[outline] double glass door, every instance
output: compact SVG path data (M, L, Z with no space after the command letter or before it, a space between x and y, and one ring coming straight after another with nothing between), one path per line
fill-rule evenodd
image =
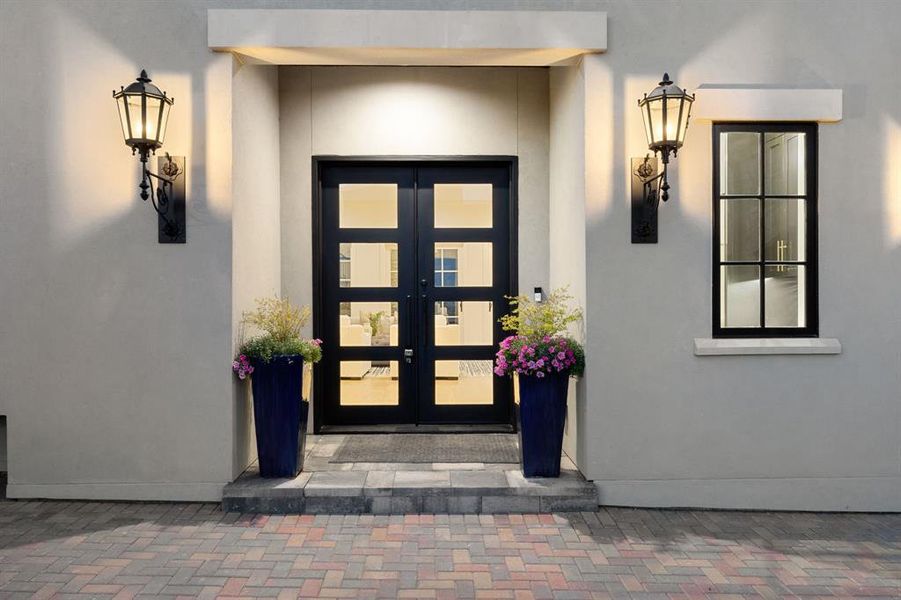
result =
M511 161L432 162L318 160L318 289L315 334L324 341L324 357L316 376L317 425L445 424L509 424L512 419L512 389L509 381L493 375L493 356L503 334L497 321L507 308L506 296L515 291L510 268L513 247L511 215L513 167Z

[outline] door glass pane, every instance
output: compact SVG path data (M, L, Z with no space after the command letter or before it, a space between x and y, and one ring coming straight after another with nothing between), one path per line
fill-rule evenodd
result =
M435 365L435 405L493 405L493 364L491 360L436 360Z
M724 261L736 261L759 260L760 229L759 199L720 199L720 259Z
M805 306L805 267L801 265L774 265L765 267L765 318L767 327L804 327L806 323Z
M767 195L805 195L806 166L805 161L805 134L793 132L765 133L765 187Z
M759 269L758 265L722 265L721 269L720 318L722 327L760 327L760 292Z
M368 302L341 302L339 309L340 331L340 345L348 347L389 346L398 346L398 304L394 302L366 301Z
M765 202L765 259L769 261L806 261L805 251L806 243L806 199L781 198L777 199L767 198Z
M339 287L397 287L397 243L339 243Z
M434 228L491 228L493 223L492 210L492 184L434 184Z
M398 361L340 361L340 405L345 406L395 406L399 405L398 380Z
M492 242L444 242L434 244L434 287L488 287L492 285Z
M397 228L397 200L398 188L397 184L339 184L339 228Z
M439 346L478 345L491 345L493 341L493 328L495 321L493 314L493 303L489 301L441 301L435 303L434 332L434 345Z
M760 169L759 134L752 132L729 132L720 134L720 186L722 195L755 195L760 193Z

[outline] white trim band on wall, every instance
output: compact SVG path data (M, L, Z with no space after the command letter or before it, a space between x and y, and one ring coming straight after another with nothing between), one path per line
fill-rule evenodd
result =
M839 340L832 338L694 338L694 354L699 356L756 355L782 355L803 354L830 355L841 354L842 348Z
M208 47L220 51L231 51L259 62L272 64L439 65L463 65L544 66L561 62L582 54L604 52L607 47L607 15L602 11L393 10L222 9L208 9Z
M697 98L692 113L692 119L715 121L797 121L836 122L842 120L842 89L789 89L737 87L719 87L708 84L703 84L697 88Z

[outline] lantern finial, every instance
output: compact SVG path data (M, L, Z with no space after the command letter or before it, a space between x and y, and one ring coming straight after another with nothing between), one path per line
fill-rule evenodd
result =
M148 76L148 75L145 69L142 69L138 78L137 77L137 81L140 81L144 83L148 83L148 82L152 81Z
M673 83L670 79L669 75L665 72L663 76L663 80L658 84L662 86L671 85Z

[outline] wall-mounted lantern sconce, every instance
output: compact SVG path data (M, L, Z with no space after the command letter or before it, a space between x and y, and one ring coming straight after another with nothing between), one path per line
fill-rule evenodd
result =
M185 166L184 157L172 157L168 155L158 158L158 173L151 172L147 166L148 157L163 145L170 109L175 101L152 83L144 69L136 81L112 93L116 102L125 143L132 148L132 154L138 154L141 162L142 178L139 188L141 198L145 201L149 198L158 215L159 227L159 243L186 243L185 195L185 184L183 174Z
M631 162L632 184L632 243L657 243L657 211L661 198L665 203L669 197L669 186L667 178L667 168L671 154L674 158L684 141L689 121L691 106L695 97L674 84L665 72L663 79L655 89L638 101L644 123L649 150L654 153L653 157L649 154L642 158L633 158ZM662 171L658 173L657 157L658 153L662 162Z

